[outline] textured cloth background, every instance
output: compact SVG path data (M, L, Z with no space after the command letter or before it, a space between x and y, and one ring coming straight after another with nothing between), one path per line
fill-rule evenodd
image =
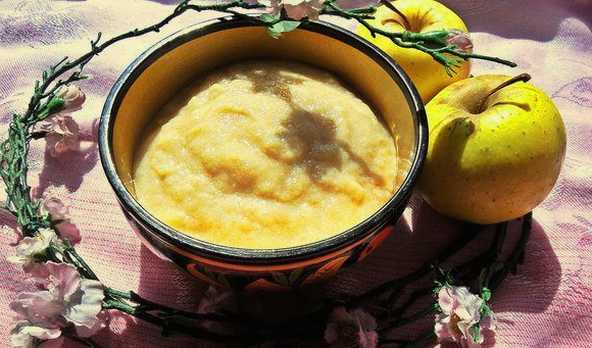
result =
M447 4L457 11L472 31L477 52L502 56L520 64L515 70L490 63L473 62L473 74L492 72L514 74L525 71L533 76L532 82L552 96L563 116L568 134L568 148L562 174L555 188L544 203L534 211L534 231L527 249L525 262L517 276L510 276L494 296L493 307L499 318L499 329L494 341L498 347L592 347L592 194L592 32L592 0L448 0ZM43 140L32 143L30 183L42 190L50 185L63 187L56 191L70 202L74 221L81 228L83 239L79 249L105 283L120 289L132 289L151 299L188 309L196 309L203 286L154 256L139 243L120 210L99 163L96 146L90 143L83 152L54 159L45 155ZM157 21L171 10L173 0L92 0L84 1L0 0L0 132L4 133L12 112L23 111L34 80L39 78L42 70L65 55L77 56L88 49L88 42L101 30L104 38ZM417 198L398 225L398 231L374 254L363 263L341 273L326 289L331 295L357 293L388 278L410 272L453 240L460 224L437 215ZM175 21L161 33L123 42L105 52L88 66L87 70L94 78L81 84L88 97L85 107L75 115L79 121L89 123L99 115L106 94L124 66L151 44L177 29L212 15L187 14ZM15 221L1 215L0 257L0 346L7 346L13 316L7 304L26 287L21 269L5 261L5 256L14 253L9 244L15 240L12 230ZM117 316L111 323L111 332L103 331L97 340L106 347L159 347L204 346L195 340L160 338L158 329ZM416 326L399 332L404 336L418 332ZM489 237L484 232L482 244Z

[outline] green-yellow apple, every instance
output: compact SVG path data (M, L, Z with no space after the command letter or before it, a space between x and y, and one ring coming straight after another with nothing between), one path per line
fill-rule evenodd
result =
M565 155L566 137L563 121L553 102L540 90L525 81L531 77L523 74L516 78L500 75L485 75L466 79L455 83L445 88L427 104L429 131L429 147L426 162L420 179L419 190L426 201L436 210L446 215L463 220L483 224L495 223L516 218L530 211L544 199L552 188L558 176Z
M372 37L366 26L358 25L357 33L380 48L392 57L399 63L413 81L425 103L429 101L434 95L449 84L467 77L470 71L470 62L464 62L460 67L456 69L457 73L450 76L445 72L444 68L429 55L416 49L402 48L394 44L389 38L379 35ZM379 7L374 15L375 19L367 21L384 30L394 32L402 32L406 30L420 33L444 29L469 32L462 19L451 10L437 1L431 0L399 0L391 3L405 16L405 19L384 5Z

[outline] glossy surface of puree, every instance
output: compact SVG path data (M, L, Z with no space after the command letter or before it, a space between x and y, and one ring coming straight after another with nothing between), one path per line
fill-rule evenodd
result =
M144 207L163 222L182 232L201 240L228 246L248 248L278 248L302 245L334 236L359 223L376 211L390 198L396 186L396 151L393 138L368 105L346 88L329 73L300 64L268 61L260 61L234 65L211 74L166 106L148 133L137 159L134 179L137 198Z

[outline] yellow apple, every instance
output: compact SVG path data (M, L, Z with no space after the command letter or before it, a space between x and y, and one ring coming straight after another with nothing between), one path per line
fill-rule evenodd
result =
M481 224L497 223L522 216L543 201L552 188L558 176L565 155L566 137L563 121L555 105L543 92L532 85L522 81L513 83L495 91L502 84L512 79L508 76L498 75L484 75L459 81L445 88L427 104L429 131L429 145L427 159L420 179L419 190L426 201L437 211L455 218Z
M364 38L377 46L396 60L410 77L420 93L425 104L438 92L449 84L467 77L470 71L470 62L464 62L460 67L456 69L457 73L450 76L446 73L442 65L434 60L430 55L411 48L402 48L393 43L389 38L379 35L373 38L367 28L358 24L357 33ZM425 32L445 29L450 30L455 29L468 33L467 27L458 15L437 1L431 0L399 0L391 3L408 19L408 28L404 19L392 10L383 5L378 8L375 14L375 19L368 22L384 30L394 32L401 32L406 30L416 32Z

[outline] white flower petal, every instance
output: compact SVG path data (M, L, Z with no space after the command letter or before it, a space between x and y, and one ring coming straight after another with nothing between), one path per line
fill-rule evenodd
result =
M438 302L442 310L442 314L437 315L434 330L439 342L445 342L450 341L459 343L463 347L479 347L484 339L483 335L479 335L479 339L476 342L473 335L475 329L471 330L477 324L480 332L490 327L494 327L493 318L485 317L481 317L481 309L485 301L477 295L471 293L468 288L464 287L445 286L438 292Z
M86 97L84 93L78 86L73 85L69 85L62 88L56 95L63 100L64 104L63 111L76 111L81 109L82 105L85 101Z
M452 290L448 287L444 286L439 290L438 295L438 303L442 312L448 315L451 314L452 311L455 306L456 301L454 296L452 296Z
M480 297L476 295L471 293L466 287L452 287L452 292L458 303L454 310L453 310L456 315L460 317L461 321L471 326L476 323L480 322L480 311L481 307L484 302Z
M80 326L75 327L76 332L79 337L90 337L94 335L99 331L106 327L110 319L109 313L106 311L101 311L97 316L95 322L92 327Z
M73 323L77 326L84 326L88 328L95 326L98 315L102 309L102 302L104 298L104 293L102 284L99 281L84 279L80 283L80 289L82 293L79 302L71 303L66 310L63 315L68 321Z
M47 340L59 338L62 331L58 328L47 328L34 325L27 321L18 321L11 333L11 338L10 336L11 345L16 348L33 348L35 343L34 338L41 340Z
M30 258L19 255L11 255L13 256L9 256L5 259L10 262L15 264L19 264L19 265L27 263L29 259Z
M16 255L6 258L11 262L19 264L26 265L33 262L36 256L43 254L52 241L56 238L55 232L50 229L40 229L35 237L24 237L17 245L15 249L16 251Z
M59 337L61 334L61 330L58 328L51 329L34 326L28 326L27 328L26 326L24 332L28 334L33 337L43 340L53 339Z
M34 348L34 342L33 337L29 335L23 331L23 327L29 324L27 321L19 321L11 332L10 340L12 347L19 348Z
M450 287L451 290L454 296L457 297L461 303L463 299L472 295L473 295L468 289L467 287Z

